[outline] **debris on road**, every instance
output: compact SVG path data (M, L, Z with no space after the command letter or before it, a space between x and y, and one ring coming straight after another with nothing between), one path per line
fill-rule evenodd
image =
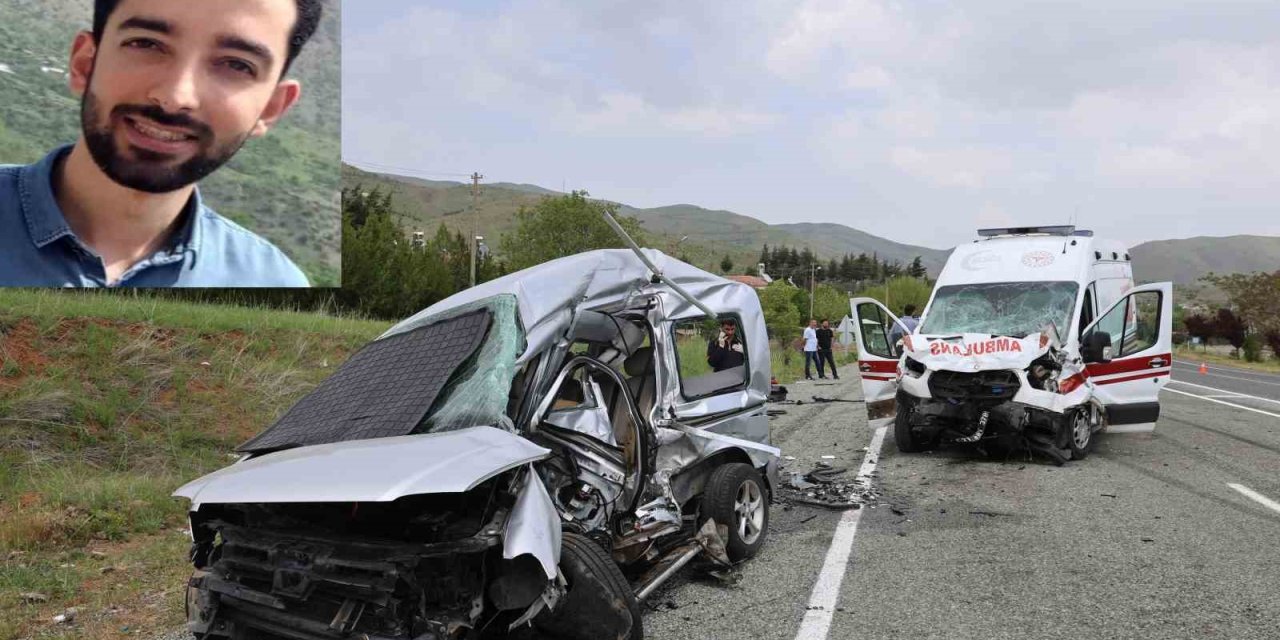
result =
M864 400L854 400L838 398L830 398L819 396L813 396L813 402L818 403L833 403L837 402L850 403L864 403Z
M873 504L878 500L879 494L875 489L864 485L860 479L843 480L839 478L847 473L849 469L842 467L832 467L830 463L820 460L811 471L805 473L791 472L787 482L783 483L779 496L779 501L785 504L803 504L837 510L858 509L867 504Z

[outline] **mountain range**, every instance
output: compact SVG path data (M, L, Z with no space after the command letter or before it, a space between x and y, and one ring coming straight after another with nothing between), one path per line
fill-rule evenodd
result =
M932 276L938 274L950 251L896 242L836 223L802 223L770 224L740 213L682 204L640 209L619 202L619 213L637 218L651 235L650 244L665 251L688 258L694 264L717 272L722 256L729 255L739 273L744 266L757 264L762 245L810 248L822 259L862 253L907 264L918 255ZM471 186L460 182L432 180L367 171L343 164L343 187L380 188L391 191L393 205L401 214L405 230L420 230L432 233L442 221L450 231L487 235L489 246L496 246L498 237L513 227L515 211L561 192L534 185L498 182L480 185L475 212L471 212ZM1135 276L1139 282L1170 281L1183 286L1194 285L1205 274L1280 270L1280 236L1232 236L1150 241L1131 247Z

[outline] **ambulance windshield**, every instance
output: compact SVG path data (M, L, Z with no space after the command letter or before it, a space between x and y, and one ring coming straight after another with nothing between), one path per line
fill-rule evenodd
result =
M1018 282L1014 283L992 283L945 286L938 289L922 326L918 331L923 334L942 335L974 333L1021 337L1051 329L1060 336L1066 334L1072 318L1078 287L1075 282Z

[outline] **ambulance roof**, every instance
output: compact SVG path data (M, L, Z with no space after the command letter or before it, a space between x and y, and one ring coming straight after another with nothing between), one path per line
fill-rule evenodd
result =
M1128 263L1127 249L1119 242L1100 239L1087 235L1010 234L990 237L957 247L952 253L938 278L938 287L962 284L1009 282L1037 282L1070 281L1085 283L1092 281L1091 270L1098 263Z

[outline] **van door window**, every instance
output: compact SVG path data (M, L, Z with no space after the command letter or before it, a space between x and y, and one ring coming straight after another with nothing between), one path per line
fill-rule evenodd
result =
M889 343L888 333L891 320L879 305L870 302L858 305L857 311L860 324L859 330L861 333L863 348L873 355L885 358L897 358L895 347Z
M741 389L746 385L748 377L748 356L739 321L735 318L726 317L717 321L704 318L683 320L674 324L673 331L682 395L687 399L695 399Z
M1158 291L1143 291L1129 296L1125 303L1118 305L1101 318L1093 330L1110 334L1114 359L1134 354L1152 347L1159 338L1161 295Z

